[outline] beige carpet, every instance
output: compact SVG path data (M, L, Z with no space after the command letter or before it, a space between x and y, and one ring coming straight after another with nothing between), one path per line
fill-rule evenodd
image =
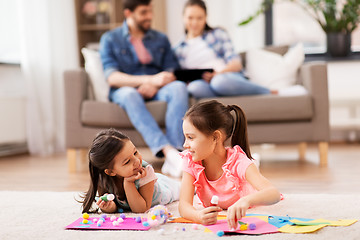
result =
M1 221L0 226L0 239L94 239L98 240L113 239L124 239L128 240L137 239L149 240L154 239L220 239L214 234L204 232L202 226L199 231L192 229L191 225L168 223L162 226L164 229L164 235L159 235L157 230L153 229L144 232L140 231L84 231L64 230L65 226L71 223L81 216L81 211L80 204L73 200L77 193L70 192L10 192L4 191L0 193L0 202L1 206L0 217ZM352 219L360 219L360 194L355 195L299 194L284 194L286 199L276 205L265 207L258 207L247 211L251 213L271 214L276 215L310 218L324 218L330 220L335 220L343 218ZM266 235L252 236L243 235L233 236L225 236L222 238L231 239L310 239L360 239L360 223L358 222L348 227L326 227L315 233L307 234L291 234L279 233ZM168 206L169 210L178 217L177 202ZM179 231L175 233L173 231L176 226L180 228L185 227L187 231ZM129 216L135 216L135 214L126 214Z

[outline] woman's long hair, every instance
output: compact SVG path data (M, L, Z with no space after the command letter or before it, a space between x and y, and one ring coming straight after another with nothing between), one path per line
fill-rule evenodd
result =
M82 196L83 212L90 212L96 196L97 191L99 191L99 195L102 195L107 192L111 189L115 195L119 195L118 189L115 184L116 177L112 177L106 174L103 170L111 168L113 164L113 160L118 153L123 149L125 142L129 140L127 136L118 131L114 129L107 129L99 132L93 141L91 148L88 155L89 161L89 170L91 179L89 188L87 192Z

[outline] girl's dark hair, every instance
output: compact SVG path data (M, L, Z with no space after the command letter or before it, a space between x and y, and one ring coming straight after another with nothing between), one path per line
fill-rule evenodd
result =
M151 1L152 0L123 0L123 9L129 9L132 13L138 6L143 5L149 5Z
M185 12L185 10L187 7L194 6L198 6L204 10L206 15L207 15L207 10L205 2L202 0L189 0L185 3L183 12ZM214 29L210 27L207 23L206 21L204 31L210 31ZM187 34L187 30L185 28L185 34Z
M114 129L108 129L100 131L92 142L91 148L88 154L89 162L89 170L91 179L89 188L87 192L82 196L83 212L90 212L93 203L95 200L97 190L100 196L104 194L111 189L113 190L113 194L120 195L115 184L115 177L111 177L103 171L112 167L113 160L118 153L124 148L125 142L129 140L127 136L118 131Z
M246 154L249 159L252 159L248 138L247 129L247 122L245 114L239 106L235 105L230 105L226 106L219 102L215 100L204 102L193 105L186 113L184 119L188 119L197 129L203 133L208 136L212 134L217 130L222 130L226 133L226 138L224 142L231 137L231 146L239 145L243 150ZM232 117L231 111L235 111L235 120L233 116Z

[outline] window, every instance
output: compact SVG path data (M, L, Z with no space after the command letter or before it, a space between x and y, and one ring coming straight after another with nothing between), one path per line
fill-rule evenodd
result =
M19 28L19 24L17 10L17 1L0 1L0 36L1 34L0 43L0 63L4 63L19 64L20 62L20 51Z
M269 31L272 32L272 44L277 45L292 45L300 41L304 44L305 53L326 53L326 34L319 25L308 13L295 3L287 2L280 2L273 5L272 10L267 14L272 16L272 24L267 24L267 28L273 28ZM360 26L352 34L352 51L360 51Z

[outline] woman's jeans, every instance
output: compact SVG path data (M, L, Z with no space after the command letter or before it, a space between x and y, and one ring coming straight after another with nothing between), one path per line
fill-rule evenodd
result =
M251 82L245 78L243 74L238 72L231 72L219 74L215 76L211 79L210 84L202 79L196 80L189 83L188 88L189 93L195 98L207 98L221 96L251 95L264 94L270 94L270 90L266 88Z
M131 122L136 129L142 136L154 155L161 156L161 150L167 145L171 145L178 149L183 149L184 137L182 130L182 119L188 108L188 94L185 83L178 81L174 81L159 89L156 95L150 100L167 101L167 109L165 117L166 133L165 135L151 114L146 107L144 98L138 93L137 88L129 87L123 87L116 89L111 89L109 97L111 101L124 108Z

